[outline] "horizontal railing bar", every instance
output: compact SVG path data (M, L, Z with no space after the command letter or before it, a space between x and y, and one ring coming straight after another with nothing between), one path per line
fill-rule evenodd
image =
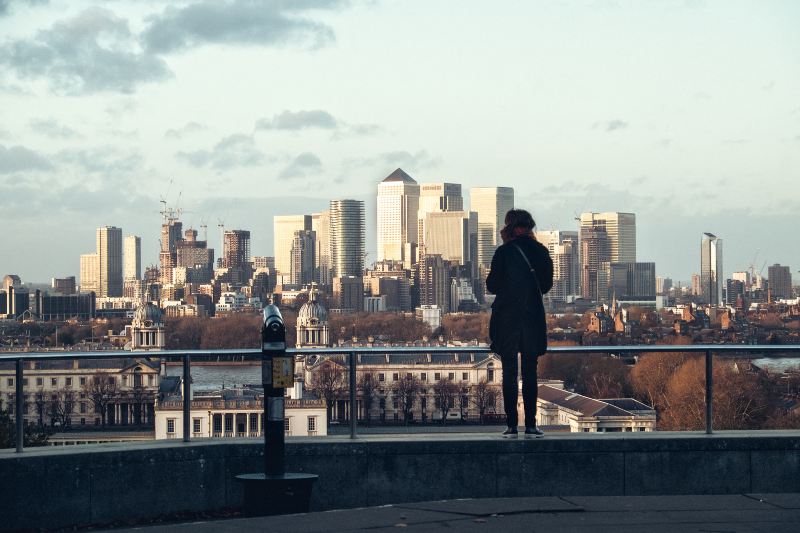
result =
M184 355L199 359L223 356L261 357L261 349L232 349L194 350L113 351L89 351L29 352L25 351L9 352L0 352L0 361L33 360L113 359L134 358L173 358L180 359ZM800 345L770 345L699 344L695 345L635 345L613 346L555 346L548 348L548 353L565 354L607 353L618 354L656 353L661 352L702 352L711 351L717 353L744 352L763 352L767 353L800 352ZM491 353L488 346L374 346L368 347L298 348L288 348L285 353L293 355L347 355L354 352L358 354L402 354L425 353Z

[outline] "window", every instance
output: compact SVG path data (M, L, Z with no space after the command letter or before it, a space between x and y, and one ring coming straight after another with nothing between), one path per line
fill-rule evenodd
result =
M86 394L84 393L80 393L79 396L80 399L84 399L86 398Z
M233 414L229 413L228 413L224 415L224 429L226 433L234 432L233 431Z
M13 387L14 385L14 378L8 378L7 381L7 386L9 387Z
M494 382L494 363L489 363L487 366L487 382Z
M83 386L86 384L86 378L84 377L80 377L79 380L80 385Z
M23 380L23 387L27 387L28 385L28 380L29 379L25 378Z
M399 373L393 373L393 381L398 381L399 379Z
M111 377L108 377L108 383L113 385L115 382L115 378L113 376L109 376Z
M288 433L289 431L290 433L290 420L289 418L285 418L284 421L284 431Z
M409 380L411 380L413 377L412 373L407 373L406 375L406 379Z
M40 387L43 386L43 378L36 378L36 385Z
M421 397L420 400L420 406L422 411L425 411L427 406L427 398L425 397Z
M588 428L583 428L583 432L588 432L591 430Z
M249 416L249 431L252 433L257 433L258 431L258 414L252 413Z
M201 419L199 418L193 418L193 433L196 434L200 434L201 432Z
M168 419L167 420L167 434L174 434L175 432L175 423L176 419L172 418Z
M420 375L420 380L424 382L428 381L427 380L427 373L423 372Z
M468 372L463 372L462 375L462 381L468 381L469 377Z
M148 385L150 386L154 385L154 377L151 373L151 375L148 375Z
M317 430L316 417L312 416L308 416L308 431L311 432L316 432Z
M214 414L213 417L213 433L219 435L222 431L222 415L220 414Z
M644 427L638 427L638 430L641 431L645 431L646 428Z
M437 381L441 380L441 373L437 372L434 374L434 378L436 382Z
M58 386L58 378L54 377L55 378L51 378L51 386L56 387Z
M65 380L65 386L67 387L71 387L72 385L72 378L70 377L66 377Z
M128 381L128 377L127 375L123 375L122 378L122 383L123 385L127 385Z
M380 382L384 382L385 380L385 374L383 373L379 373L378 376Z
M448 372L448 380L452 380L451 381L455 379L455 374L454 372L450 372L449 374Z
M86 404L85 402L81 402L79 407L80 411L81 414L85 414L87 411Z
M80 418L80 425L85 425L86 423L86 419L84 418Z

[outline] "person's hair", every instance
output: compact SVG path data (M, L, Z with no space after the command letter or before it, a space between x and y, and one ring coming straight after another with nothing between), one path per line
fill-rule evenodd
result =
M501 232L501 236L504 242L506 242L524 234L535 239L533 231L536 225L532 216L528 211L521 209L511 209L506 213L505 220L505 225Z

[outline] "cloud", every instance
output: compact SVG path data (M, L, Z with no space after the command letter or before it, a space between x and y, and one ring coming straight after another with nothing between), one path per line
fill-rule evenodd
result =
M238 167L249 167L261 165L267 161L266 155L256 147L252 135L234 134L221 139L211 150L200 150L189 152L180 151L175 156L198 168L210 166L218 171L226 170Z
M322 171L322 164L320 159L314 154L309 152L305 152L300 154L280 173L279 177L286 179L297 178L304 177L311 174L316 174Z
M204 125L193 121L187 123L183 126L177 129L169 129L165 132L164 137L174 139L181 139L189 134L206 129Z
M623 129L627 128L629 124L627 122L617 119L612 119L614 120L606 121L596 122L592 125L592 129L601 129L607 132Z
M418 170L438 166L441 162L440 158L430 156L427 151L422 150L414 153L413 154L407 151L395 151L383 153L372 159L371 163L383 164L387 167L395 168L400 167Z
M179 7L167 7L161 14L149 17L149 25L143 35L143 43L150 52L161 54L173 52L207 44L250 45L280 45L288 43L306 44L313 48L319 48L334 40L333 30L328 26L303 16L304 12L336 8L342 3L336 0L286 0L282 1L252 0L206 0Z
M270 119L263 118L258 120L255 126L256 130L290 130L294 131L312 128L329 129L335 129L339 126L339 122L329 113L323 110L312 110L308 111L284 111Z
M35 132L51 138L63 139L79 138L83 136L71 128L60 124L55 119L49 118L51 119L34 119L29 122L30 128Z
M43 156L29 149L22 146L12 146L8 148L0 144L0 174L8 174L21 171L42 170L49 170L53 169L53 165Z
M38 31L34 39L5 41L0 47L0 65L7 65L20 79L47 79L52 89L61 93L73 95L111 91L111 92L131 93L142 83L164 80L172 75L164 60L140 50L126 20L118 17L106 9L94 7L85 10L75 17L56 22L50 29Z
M144 162L143 156L136 152L123 152L113 146L101 146L88 149L72 149L59 151L55 156L59 162L77 167L82 174L101 174L110 181L122 180L128 175L141 170Z
M47 4L49 0L0 0L0 17L7 15L10 12L9 7L13 4L25 4L30 6Z

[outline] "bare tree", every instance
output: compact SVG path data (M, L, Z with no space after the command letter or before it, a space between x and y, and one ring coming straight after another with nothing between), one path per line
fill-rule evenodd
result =
M106 415L109 404L117 398L118 394L118 389L117 382L114 376L107 372L97 371L88 379L83 387L83 391L93 404L95 413L100 414L102 427L105 428L106 424Z
M373 372L364 372L360 374L356 385L361 392L362 403L364 410L364 415L367 425L369 425L371 418L371 411L373 407L375 398L378 388L379 383L377 375Z
M340 398L342 398L347 390L346 378L344 368L339 364L329 359L321 363L317 368L312 371L309 382L307 384L307 389L326 402L326 412L328 424L332 417L332 409L335 402Z
M413 415L413 407L420 392L421 386L419 379L408 373L404 378L397 381L393 386L393 392L395 396L399 401L405 425L411 420Z
M45 416L47 410L48 404L48 400L45 394L41 389L35 393L34 398L34 404L36 411L37 419L37 423L40 428L45 426L44 422Z
M495 408L498 396L498 387L489 383L486 378L481 379L477 385L473 386L472 397L472 403L479 413L479 419L481 424L484 423L484 418L487 411Z
M441 419L442 423L445 423L449 411L454 408L455 397L459 395L459 388L453 381L444 378L436 382L433 387L436 406L441 412Z
M75 401L75 392L70 388L62 388L52 394L49 403L49 411L52 427L57 423L63 428L69 428L71 424L72 415L74 411Z

